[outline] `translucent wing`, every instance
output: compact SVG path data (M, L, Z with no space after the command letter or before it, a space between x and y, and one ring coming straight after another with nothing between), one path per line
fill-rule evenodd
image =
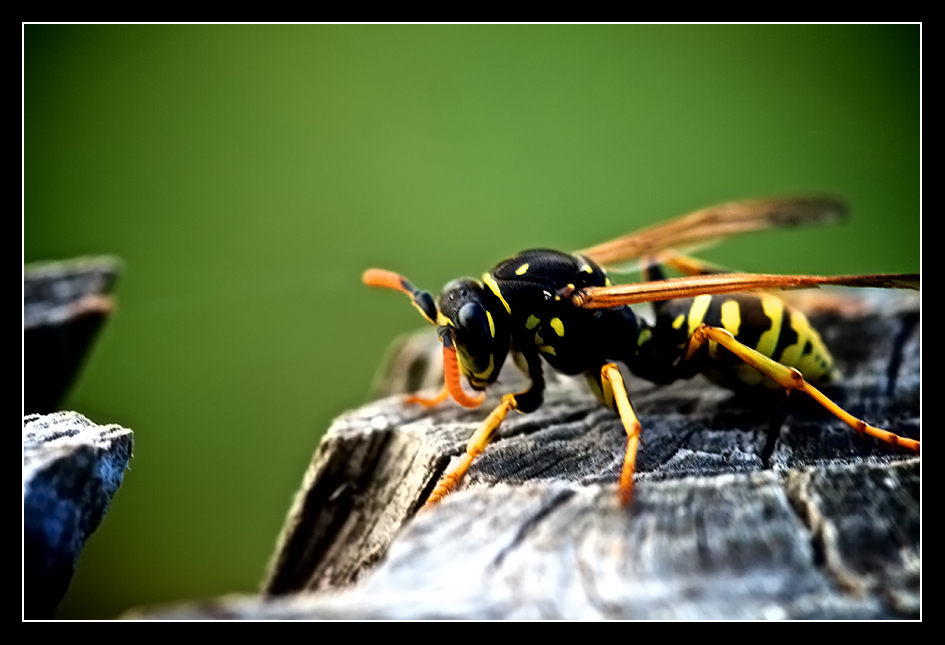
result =
M702 209L689 214L581 251L578 253L604 266L635 259L667 248L683 248L710 242L730 235L773 228L788 228L815 223L824 223L839 220L845 216L847 209L846 202L836 198L823 196L800 196L728 203Z
M622 284L604 287L588 287L580 290L566 289L558 295L569 299L578 307L594 309L688 297L750 291L805 288L823 285L836 285L852 287L892 288L920 290L920 274L885 274L828 276L728 273L685 277L639 283Z

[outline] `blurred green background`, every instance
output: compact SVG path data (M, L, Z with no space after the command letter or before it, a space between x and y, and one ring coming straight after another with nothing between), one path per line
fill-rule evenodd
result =
M727 200L815 191L844 195L853 207L846 226L748 236L708 250L703 257L741 270L818 273L918 271L920 258L920 27L916 26L88 26L27 25L24 29L24 261L115 253L127 266L118 286L119 308L105 329L66 405L101 423L118 423L135 430L135 457L106 519L86 547L58 618L104 618L138 605L256 590L293 494L322 433L337 414L363 403L382 354L394 336L424 324L404 297L363 287L358 277L368 265L394 269L431 291L455 277L478 274L515 251L539 245L574 250L690 210Z

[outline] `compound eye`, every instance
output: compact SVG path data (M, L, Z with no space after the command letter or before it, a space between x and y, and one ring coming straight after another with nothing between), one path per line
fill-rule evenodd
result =
M486 312L480 304L472 302L468 302L461 307L457 317L458 329L477 338L484 338L488 339L491 336Z

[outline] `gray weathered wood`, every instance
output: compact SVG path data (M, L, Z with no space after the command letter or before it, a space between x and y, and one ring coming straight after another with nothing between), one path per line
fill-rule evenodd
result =
M114 300L110 294L120 270L120 262L116 258L104 256L77 258L61 261L36 263L24 266L23 315L24 412L45 414L57 409L74 380L100 329L113 310Z
M240 597L153 611L148 617L307 618L911 618L920 615L920 459L858 435L819 409L793 397L785 418L751 396L737 397L699 378L662 388L630 377L630 394L644 428L633 505L628 509L616 504L616 484L626 439L618 416L599 405L580 380L552 378L543 407L533 414L509 416L495 441L475 463L458 491L434 509L413 514L487 412L448 404L432 412L404 407L397 397L382 399L338 418L316 453L287 520L263 587L265 599ZM814 316L847 379L828 392L842 405L876 425L917 439L920 429L918 295L879 293L848 302L844 311L826 310ZM508 382L487 400L486 409L519 377L502 375ZM431 340L409 340L407 355L427 357L415 347ZM765 450L772 427L776 441Z
M23 439L24 613L27 618L49 618L64 595L72 578L75 563L86 541L99 525L121 483L133 450L133 432L116 425L99 426L76 412L59 412L46 415L29 415L23 418Z

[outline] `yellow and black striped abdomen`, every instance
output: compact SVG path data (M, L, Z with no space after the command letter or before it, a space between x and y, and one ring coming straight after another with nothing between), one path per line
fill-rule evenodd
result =
M822 382L831 380L834 376L833 361L820 336L803 314L789 307L777 297L769 294L743 294L718 296L701 296L690 299L665 303L661 316L671 316L671 325L678 332L684 331L687 339L701 323L726 329L741 343L785 365L798 369L808 382ZM711 342L709 348L708 362L704 371L709 378L723 385L734 389L762 384L772 388L778 387L771 381L724 349Z

